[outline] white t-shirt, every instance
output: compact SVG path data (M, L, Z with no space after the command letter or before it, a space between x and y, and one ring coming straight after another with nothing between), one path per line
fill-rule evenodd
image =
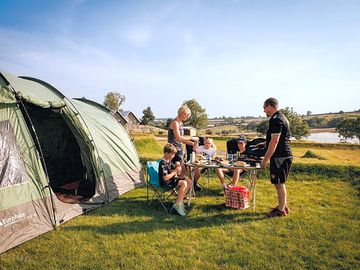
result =
M216 155L216 149L212 148L206 149L204 145L202 145L198 147L197 153L200 153L212 156Z

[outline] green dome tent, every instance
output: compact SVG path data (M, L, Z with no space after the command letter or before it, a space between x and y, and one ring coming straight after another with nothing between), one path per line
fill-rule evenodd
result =
M0 253L50 230L73 217L94 209L117 198L121 194L143 185L144 178L137 152L128 134L107 108L97 103L84 99L68 99L48 83L29 77L17 77L5 72L0 72Z

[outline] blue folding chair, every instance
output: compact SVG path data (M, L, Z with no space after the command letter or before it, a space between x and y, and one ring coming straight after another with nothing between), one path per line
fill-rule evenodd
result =
M169 197L173 195L177 195L176 190L175 188L164 187L160 186L158 173L160 160L156 160L158 161L148 161L147 164L147 195L148 207L150 207L153 202L157 200L162 206L167 213L169 213L169 211L167 207L166 208L165 203L169 198ZM153 191L153 193L151 199L149 199L149 189Z

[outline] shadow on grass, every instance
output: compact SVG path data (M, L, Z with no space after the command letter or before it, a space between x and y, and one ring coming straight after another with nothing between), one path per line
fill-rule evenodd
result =
M188 213L188 217L181 217L173 213L167 214L159 203L149 207L147 205L146 196L139 196L131 198L121 198L101 208L86 214L91 216L98 217L104 216L116 218L120 216L123 221L103 226L90 225L70 226L63 227L64 230L75 231L94 231L103 234L126 234L151 232L161 230L173 230L199 228L221 227L227 224L243 224L266 219L263 213L253 212L249 209L244 211L231 209L225 207L224 203L218 204L197 205L194 203L187 209ZM171 202L166 205L171 207Z

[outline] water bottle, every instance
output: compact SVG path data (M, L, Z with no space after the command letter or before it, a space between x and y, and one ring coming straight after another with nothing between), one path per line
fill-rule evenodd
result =
M191 153L190 159L190 163L194 163L196 158L196 155L194 151Z

